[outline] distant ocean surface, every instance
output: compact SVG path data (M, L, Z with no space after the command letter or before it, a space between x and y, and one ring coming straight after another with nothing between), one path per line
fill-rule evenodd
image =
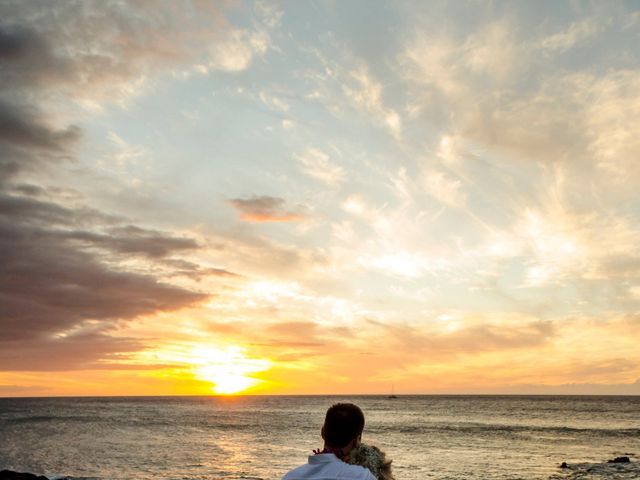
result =
M305 462L312 449L322 446L319 433L326 408L339 401L354 401L364 410L367 421L363 441L380 446L392 459L397 480L448 479L640 479L640 397L488 396L401 396L396 399L375 396L349 397L321 396L250 396L246 397L175 397L0 399L0 468L44 474L51 478L63 475L78 479L278 479L289 469ZM606 460L625 455L631 458L631 464L608 464ZM557 468L563 462L570 464L568 469Z

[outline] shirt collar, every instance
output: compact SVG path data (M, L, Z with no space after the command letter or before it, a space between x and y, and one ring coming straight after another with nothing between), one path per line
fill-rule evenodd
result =
M330 463L337 462L343 462L336 457L333 453L328 453L324 454L310 455L309 458L309 463L312 464Z

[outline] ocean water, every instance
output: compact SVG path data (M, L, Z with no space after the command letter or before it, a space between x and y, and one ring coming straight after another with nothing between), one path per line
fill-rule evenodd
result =
M640 397L488 396L401 396L396 399L372 396L352 397L318 396L301 397L249 396L245 397L179 397L0 399L0 468L44 474L51 478L62 475L77 479L278 479L292 467L305 463L309 453L322 445L319 433L326 408L339 401L351 401L361 406L367 418L363 441L377 445L392 458L396 480L449 479L640 479ZM631 464L609 464L606 460L625 455L631 458ZM565 461L570 468L558 468Z

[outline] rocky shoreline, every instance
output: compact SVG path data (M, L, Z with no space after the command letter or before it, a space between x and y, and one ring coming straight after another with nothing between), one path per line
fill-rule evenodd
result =
M551 480L619 480L636 479L640 478L640 463L633 461L630 457L635 455L630 453L625 454L606 461L595 463L574 463L562 462L559 466L559 473L548 478Z
M31 473L24 473L7 470L2 470L0 473L0 480L49 480L48 477L43 476L39 476Z
M37 475L32 473L24 472L19 472L8 470L0 470L0 480L71 480L70 478L62 476L51 477L47 477L43 475Z

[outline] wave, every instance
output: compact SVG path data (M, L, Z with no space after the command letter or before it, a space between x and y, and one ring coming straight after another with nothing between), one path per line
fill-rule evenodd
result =
M7 418L3 420L4 422L11 423L45 422L51 422L55 421L66 422L86 422L90 423L100 421L102 417L94 416L70 416L48 415L29 415L27 416L20 416Z
M640 437L640 429L636 428L586 428L559 426L540 426L474 423L433 423L422 425L410 425L377 427L369 428L368 431L375 433L389 433L420 434L442 432L447 432L477 434L505 433L520 434L524 433L533 434L555 434L564 436L569 435L585 435L610 436L617 437L621 436L628 437Z

